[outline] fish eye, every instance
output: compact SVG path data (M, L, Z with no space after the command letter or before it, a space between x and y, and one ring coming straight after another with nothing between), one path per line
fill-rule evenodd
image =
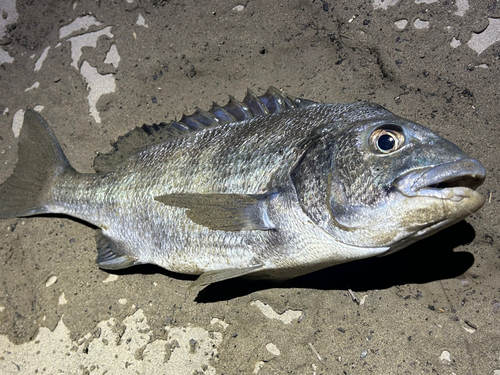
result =
M371 135L369 141L372 148L376 151L380 153L387 154L395 151L399 149L404 145L405 139L404 135L402 131L398 126L392 125L386 125L373 131Z

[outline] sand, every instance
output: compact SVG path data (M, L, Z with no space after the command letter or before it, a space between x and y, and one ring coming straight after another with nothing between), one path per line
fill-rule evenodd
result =
M61 215L0 220L0 374L261 374L500 374L499 156L500 9L495 2L458 0L454 2L378 0L328 1L113 1L36 2L5 0L0 3L0 183L8 177L17 159L17 138L25 108L37 107L53 128L69 160L78 171L91 172L95 153L111 151L111 143L137 126L172 120L200 108L209 109L213 101L225 103L229 94L242 99L248 87L260 95L271 85L299 97L325 102L372 101L428 127L460 146L465 152L484 163L488 179L478 190L487 197L482 210L452 227L395 254L334 267L281 284L233 280L209 286L195 297L187 289L193 277L173 274L150 265L109 273L96 267L94 228Z

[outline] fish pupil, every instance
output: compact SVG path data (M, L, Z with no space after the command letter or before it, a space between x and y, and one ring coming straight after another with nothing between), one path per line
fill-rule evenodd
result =
M384 151L388 151L394 148L396 142L393 136L392 136L388 134L384 134L379 137L377 144L380 150Z

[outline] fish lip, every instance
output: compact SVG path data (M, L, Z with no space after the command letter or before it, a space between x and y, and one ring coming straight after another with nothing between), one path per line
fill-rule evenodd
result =
M485 179L486 171L480 162L471 158L464 158L456 161L442 164L422 169L411 171L396 179L393 185L399 192L408 197L432 197L440 199L447 199L456 202L460 202L463 198L467 198L476 195L474 190L482 184Z

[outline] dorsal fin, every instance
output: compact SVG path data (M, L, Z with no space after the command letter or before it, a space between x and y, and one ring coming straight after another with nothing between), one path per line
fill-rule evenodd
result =
M239 102L231 95L227 104L223 106L214 103L209 112L198 109L190 116L185 115L178 121L149 125L137 127L118 139L113 145L113 149L110 153L98 155L94 161L94 169L98 172L108 172L114 170L117 164L126 159L135 151L146 146L175 137L183 136L192 132L202 131L205 129L223 124L248 120L257 117L288 110L308 106L316 103L309 100L295 98L289 95L283 94L277 89L271 86L262 96L257 96L249 88L243 101Z

